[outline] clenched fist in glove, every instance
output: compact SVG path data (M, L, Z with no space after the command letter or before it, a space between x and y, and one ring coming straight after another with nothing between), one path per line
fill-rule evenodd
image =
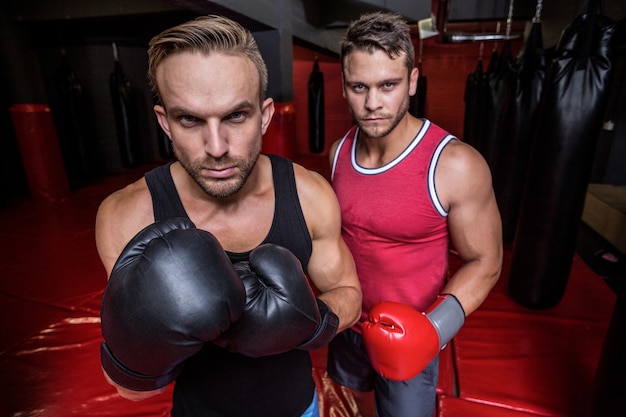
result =
M246 308L241 318L228 329L216 343L235 352L254 357L266 356L285 352L295 348L309 350L324 346L335 336L340 321L326 304L315 296L309 285L308 280L297 257L287 249L273 244L264 244L252 251L248 262L236 263L235 267L239 274L246 290Z
M146 227L129 242L114 265L102 300L101 313L102 331L105 341L101 346L101 360L103 368L112 381L121 386L136 391L149 391L164 387L175 379L181 371L185 360L200 350L205 342L214 340L241 316L245 303L245 289L232 264L216 238L208 232L198 229L187 219L170 219Z
M440 295L432 306L424 313L418 311L412 307L396 302L381 302L373 306L369 313L367 321L362 324L362 334L371 364L380 375L388 379L400 381L411 379L416 376L435 358L438 353L454 336L464 324L465 316L464 310L458 300L452 295Z

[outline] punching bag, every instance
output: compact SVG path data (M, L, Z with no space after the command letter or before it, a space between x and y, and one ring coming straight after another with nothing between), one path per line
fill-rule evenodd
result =
M483 61L481 56L477 62L476 69L467 76L464 98L465 103L464 122L464 142L467 143L477 149L480 138L483 103L482 99L483 95L482 92L486 80L486 76L483 67Z
M69 63L64 50L61 50L61 64L56 72L56 77L59 99L60 143L69 181L74 188L86 184L88 180L95 176L95 169L96 163L94 147L92 143L93 137L90 131L90 118L87 111L87 105L84 95L83 87L76 73Z
M14 104L9 109L28 183L30 194L33 200L39 203L52 203L70 196L71 191L60 149L58 137L54 120L50 107L43 103Z
M263 137L262 152L268 154L275 154L293 160L297 152L295 139L296 137L296 115L295 104L292 102L274 102L275 111L271 121Z
M478 142L477 149L483 156L493 172L497 155L500 138L501 125L509 94L508 90L510 83L509 81L513 75L513 59L509 40L504 40L500 55L494 52L486 76L486 81L481 91L483 108L480 116L481 130L480 138Z
M110 93L115 120L115 124L121 161L124 168L132 168L136 167L140 164L139 133L138 118L135 98L132 83L126 78L121 64L118 59L117 48L113 43L114 65L114 69L110 76L109 81Z
M591 1L587 13L576 18L563 32L547 74L533 141L512 256L509 286L510 294L519 304L533 308L548 308L556 305L562 299L568 279L576 246L576 239L595 152L595 147L603 122L603 117L609 93L616 26L614 22L597 14Z
M626 415L626 297L626 285L621 284L617 299L605 338L594 381L594 390L592 398L592 408L591 417L621 417Z
M538 109L546 73L546 55L543 49L542 32L540 20L535 20L532 24L528 37L518 57L515 76L511 78L511 84L508 88L510 93L502 120L498 152L493 176L494 190L501 215L503 242L510 243L514 240L525 177L536 123Z
M416 93L410 98L409 109L410 114L418 118L425 118L425 110L427 87L427 78L424 74L422 64L422 41L420 38L418 63L417 68L419 72L417 83Z
M324 149L325 132L324 113L324 75L319 69L319 64L316 56L314 63L313 69L309 77L308 86L308 100L309 122L309 149L311 153L321 153Z

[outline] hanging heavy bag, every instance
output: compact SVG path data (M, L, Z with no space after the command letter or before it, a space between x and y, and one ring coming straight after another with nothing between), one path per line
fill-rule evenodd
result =
M422 64L422 58L423 42L420 38L419 47L419 55L417 67L419 73L417 82L416 93L410 97L409 108L409 113L415 117L420 118L425 118L425 111L427 87L427 78L424 74Z
M324 131L325 127L324 118L324 75L319 69L318 59L315 58L313 69L309 77L308 88L309 131L309 149L311 153L321 153L324 149Z
M509 40L505 40L502 47L500 54L493 56L486 75L486 82L482 90L483 110L481 113L481 133L477 148L493 171L497 155L500 138L501 125L509 94L509 81L513 75L513 59Z
M118 143L123 168L132 168L137 167L140 163L139 135L138 116L132 83L125 76L122 66L117 57L117 48L114 43L114 69L110 76L109 81L110 93L115 120L115 124Z
M72 187L76 188L86 184L95 174L96 160L94 146L92 142L93 136L90 132L91 120L87 111L87 104L85 99L83 87L76 73L70 64L64 50L62 50L61 63L56 73L56 78L59 101L58 113L60 118L59 129L60 133L59 140L69 181Z
M518 56L515 76L510 79L512 84L508 87L511 95L508 99L501 126L497 158L495 164L493 179L495 193L502 220L503 243L511 243L514 239L525 176L529 158L534 130L536 125L537 113L546 74L546 54L543 48L541 22L535 21L532 25L527 39L521 52Z
M465 103L464 122L464 134L463 141L477 149L480 137L481 115L483 107L482 94L481 92L486 81L486 75L483 66L482 57L477 62L476 69L467 76L464 98Z
M419 76L418 76L416 92L410 99L409 111L414 117L421 118L425 118L425 103L427 87L427 77L423 73L421 68L419 68Z
M626 285L622 285L619 291L610 322L605 338L595 377L593 391L590 417L619 417L624 416L626 391Z
M564 30L548 72L540 107L531 153L512 256L509 288L511 296L522 305L533 308L549 308L559 303L565 291L575 250L577 233L594 156L595 146L603 121L603 116L609 92L612 69L613 41L616 26L614 22L593 12L595 2L591 1L587 13L578 17Z

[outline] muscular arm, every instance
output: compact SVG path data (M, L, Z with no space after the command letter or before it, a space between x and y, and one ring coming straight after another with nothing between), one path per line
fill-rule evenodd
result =
M96 225L95 230L97 250L107 273L107 279L118 257L130 239L142 229L153 221L152 209L150 200L145 200L147 190L144 190L145 181L141 180L112 194L101 203L96 216ZM103 371L106 381L114 387L123 398L134 401L139 401L149 398L166 391L167 387L151 391L132 391L117 384Z
M361 307L361 290L352 256L341 236L341 222L339 206L334 193L327 181L317 173L310 172L299 166L295 166L298 192L306 220L312 237L313 249L307 272L313 283L320 292L319 298L325 302L339 318L339 331L343 330L356 323L360 315Z
M485 161L475 149L458 141L453 141L444 149L436 174L436 186L443 203L448 209L448 223L452 244L463 261L463 265L450 279L442 292L456 295L467 315L475 311L485 299L499 278L502 262L501 220L492 187L490 170Z
M110 195L101 203L96 216L95 231L96 245L99 256L109 276L117 259L127 243L142 229L154 221L150 196L144 180L142 179Z

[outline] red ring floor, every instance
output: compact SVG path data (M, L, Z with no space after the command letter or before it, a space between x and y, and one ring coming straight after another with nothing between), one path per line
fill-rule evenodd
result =
M0 271L0 416L25 417L116 416L168 416L171 392L136 404L120 398L105 381L100 370L98 351L100 340L99 305L106 278L96 252L94 241L94 217L100 201L109 193L141 175L139 171L108 178L73 192L67 200L44 205L27 200L0 211ZM594 376L616 297L606 284L576 255L573 261L572 272L565 295L557 307L546 310L530 310L515 304L507 294L507 280L511 251L507 246L501 279L481 308L469 317L464 327L442 355L437 414L442 417L570 417L585 416L590 403ZM324 349L313 353L314 366L313 373L318 386L322 416L356 416L353 399L349 394L329 381L325 372ZM451 253L450 269L458 267L458 259Z

